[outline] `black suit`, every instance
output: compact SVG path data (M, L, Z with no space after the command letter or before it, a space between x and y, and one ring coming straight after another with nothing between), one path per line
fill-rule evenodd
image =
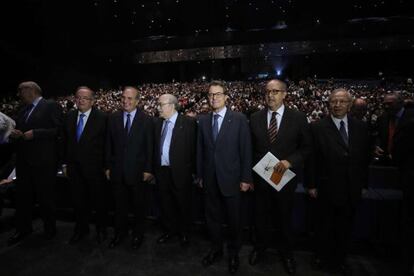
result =
M414 186L412 182L414 178L414 109L405 109L401 117L398 122L393 141L394 142L392 155L395 162L399 169L401 177L401 182L403 193L403 237L402 237L404 256L406 262L410 265L414 265L414 258L413 254L414 240L413 236L414 228Z
M211 237L213 250L222 250L223 237L221 228L223 219L227 214L230 233L230 240L228 247L230 256L237 254L241 246L240 199L240 182L246 182L251 183L251 141L249 128L247 120L243 114L227 109L219 132L216 141L213 140L212 121L212 113L206 115L200 116L198 130L197 155L197 169L198 177L203 180L205 199L206 221Z
M20 112L16 123L16 129L26 132L33 129L33 139L26 141L21 138L15 140L16 151L17 155L16 166L16 175L18 180L17 184L16 195L17 206L16 207L17 231L24 233L31 232L32 228L31 224L33 203L33 196L35 195L40 204L41 215L44 222L44 229L47 234L52 234L56 231L54 186L56 182L57 162L58 155L57 146L57 138L62 122L62 112L60 107L56 102L42 98L34 108L28 119L26 120L28 108L24 107Z
M330 116L312 124L312 131L314 139L314 149L312 161L312 165L314 176L309 184L309 188L317 188L318 192L318 212L320 216L320 220L317 226L317 246L316 250L318 255L323 258L330 258L337 264L342 264L345 260L350 233L355 211L356 203L360 200L362 189L367 186L368 178L368 168L370 153L368 128L365 123L348 116L348 132L349 142L347 146L343 140L337 127Z
M79 110L73 110L68 113L64 125L64 151L65 153L63 163L67 164L67 172L72 192L72 200L75 209L76 223L75 232L88 232L89 228L89 220L91 208L97 212L95 218L97 229L102 229L106 224L105 191L104 168L104 156L105 142L107 118L106 114L92 107L81 136L78 142L76 136Z
M161 166L161 162L160 139L164 120L158 118L155 122L154 165L154 170L159 189L161 201L161 215L164 226L168 232L186 234L188 229L190 214L190 199L192 180L192 175L195 171L196 130L196 121L192 118L182 115L178 115L173 129L169 151L169 167Z
M311 135L305 115L297 111L292 110L285 107L281 122L274 142L271 144L268 133L268 121L267 117L268 109L264 109L253 114L250 119L250 126L252 134L253 156L253 166L269 151L280 160L286 160L290 162L291 166L291 170L297 174L301 172L303 168L305 159L309 156L311 149ZM259 176L255 174L254 182L255 186L256 243L255 246L259 251L265 249L269 241L269 237L267 229L269 220L278 222L281 230L280 249L283 256L288 258L292 257L291 247L292 239L292 234L291 225L294 196L298 180L298 177L293 178L282 190L278 192ZM277 214L272 213L272 210L276 210Z
M128 135L124 129L123 112L119 111L111 115L108 122L108 128L106 148L106 168L110 170L110 178L113 185L115 201L115 231L120 235L124 235L127 233L128 211L128 203L132 200L133 211L135 216L135 226L133 230L135 236L142 236L144 231L145 205L145 193L143 179L143 172L152 172L153 140L153 126L152 119L139 110L137 110Z

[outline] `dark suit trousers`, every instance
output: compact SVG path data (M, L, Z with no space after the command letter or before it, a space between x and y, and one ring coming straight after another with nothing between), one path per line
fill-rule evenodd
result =
M241 211L240 200L241 196L240 193L230 197L226 197L222 195L217 183L217 181L213 181L205 186L205 214L207 227L211 238L213 250L221 250L223 246L223 235L222 226L227 216L228 228L228 244L227 244L229 256L237 255L241 246Z
M107 220L107 211L105 205L105 191L106 183L103 177L103 171L89 172L84 171L79 164L68 165L68 174L71 187L73 205L74 205L76 221L75 231L80 232L85 232L89 231L89 224L92 210L95 210L95 223L97 228L102 228L106 226Z
M134 221L132 229L133 236L141 236L144 234L145 205L145 200L146 200L144 187L145 183L142 182L135 185L128 185L123 182L119 183L114 183L113 190L114 188L115 208L115 232L120 235L126 235L128 232L128 215L131 206L134 216Z
M56 167L53 165L46 165L32 166L21 160L16 167L17 180L16 193L16 227L19 232L28 232L32 231L32 219L35 200L39 201L40 212L44 225L44 229L45 233L52 233L56 231L55 206L55 198L54 189L56 181Z
M161 214L162 223L168 232L173 233L187 234L188 230L190 213L190 183L181 183L183 188L179 189L175 188L177 187L173 180L170 167L161 167L157 176L157 181L159 187Z
M403 245L403 252L404 260L408 265L412 266L414 263L414 239L413 235L414 231L414 186L412 182L414 178L414 170L410 169L406 169L401 171L401 177L403 192L403 203L402 201L403 209L402 211L403 215L403 235L402 239Z
M279 250L284 257L291 258L292 256L292 229L291 225L292 221L292 215L295 187L293 186L289 187L288 184L279 192L278 192L266 182L258 180L255 186L255 208L256 230L256 239L255 248L259 250L264 250L272 239L271 236L271 226L277 227L280 231L280 237L277 241Z
M349 246L351 233L355 212L355 208L351 203L339 205L335 205L321 196L317 201L317 219L318 221L316 227L316 240L315 251L318 256L337 265L339 265L345 262Z

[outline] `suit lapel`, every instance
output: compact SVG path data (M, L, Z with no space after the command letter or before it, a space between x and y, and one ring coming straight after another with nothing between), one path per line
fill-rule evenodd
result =
M183 124L182 115L178 114L173 130L172 135L170 146L170 152L172 147L173 149L174 147L174 145L177 139L177 137L182 130L183 128Z
M133 134L134 133L135 133L137 126L138 128L139 122L141 119L141 112L137 109L136 113L133 120L131 124L131 127L129 132L128 135L129 139Z
M85 125L84 126L84 130L83 128L82 134L79 141L80 142L88 136L92 130L92 128L94 124L93 122L94 122L96 116L96 112L92 109L87 120ZM75 119L75 125L76 123L77 119L76 121Z
M32 121L33 118L37 115L39 111L42 107L44 103L44 99L42 98L34 108L29 117L25 123L28 124Z
M208 139L213 146L215 143L213 139L212 128L213 116L213 112L209 112L211 113L207 116L207 127L206 125L207 129L207 133Z
M70 139L72 139L76 141L76 137L77 121L78 111L74 111L76 112L71 112L68 116L69 135Z
M284 112L276 135L276 140L277 142L279 138L280 140L282 136L288 131L289 123L291 120L291 114L289 109L285 106Z
M344 148L348 151L348 147L343 140L339 131L335 124L330 116L329 115L326 119L326 126L327 130L331 132L331 135L334 140ZM349 123L348 126L349 128ZM349 130L347 131L349 132ZM349 133L348 134L349 137Z
M122 134L123 137L125 137L124 123L123 119L124 113L125 112L121 111L117 114L116 120L117 132L121 134Z
M267 118L267 114L268 110L267 108L262 110L259 116L259 120L258 124L259 130L261 134L264 137L266 137L267 144L269 145L270 143L268 132Z
M231 124L232 120L232 111L228 109L227 110L224 117L217 137L216 142L217 143L222 139L221 137L225 136L225 134L228 130ZM212 125L211 128L212 130ZM212 138L212 135L211 136Z

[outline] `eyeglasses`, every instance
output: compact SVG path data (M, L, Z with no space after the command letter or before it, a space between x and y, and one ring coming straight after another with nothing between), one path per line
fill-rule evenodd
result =
M171 104L173 103L158 103L157 107L158 105L158 107L162 107L162 106Z
M75 100L79 101L83 100L87 101L91 101L93 99L89 97L75 97Z
M208 93L208 98L219 98L225 95L224 93L220 92L218 93Z
M347 100L333 100L328 102L330 103L328 104L333 105L345 105L349 103L351 101Z
M268 90L266 89L265 91L267 95L274 96L278 95L279 93L283 93L287 91L283 90L275 89Z

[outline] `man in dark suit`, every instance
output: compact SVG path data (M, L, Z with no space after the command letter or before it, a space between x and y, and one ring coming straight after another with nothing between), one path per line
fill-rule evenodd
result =
M223 238L222 227L223 217L227 216L230 239L227 246L229 255L229 273L235 273L239 265L239 258L238 254L241 246L241 208L240 203L241 193L250 189L251 177L251 144L250 133L247 120L243 114L232 111L225 106L228 98L224 84L220 82L212 82L209 87L208 100L213 112L199 117L197 152L197 171L200 183L204 190L205 198L205 213L207 226L212 242L210 251L202 260L203 266L209 266L218 260L223 254Z
M361 194L368 181L368 168L370 156L369 137L368 129L365 123L348 115L352 104L352 97L347 90L340 88L333 91L329 97L329 103L330 115L313 124L311 128L314 140L314 149L312 161L312 168L313 176L308 184L310 197L317 198L319 221L317 226L316 249L316 255L312 265L319 269L328 263L336 270L340 270L347 275L351 271L345 262L356 205L361 198Z
M156 241L159 243L166 243L172 236L179 235L180 242L183 246L188 244L188 231L190 219L190 199L192 180L192 174L195 170L196 122L193 118L178 114L177 110L179 106L177 98L170 94L164 94L159 97L158 102L158 109L161 119L156 120L155 125L154 164L154 171L159 190L161 202L161 218L166 232Z
M388 166L395 166L391 154L392 150L394 133L395 133L398 127L398 123L404 112L404 107L403 109L404 102L400 95L396 93L389 93L384 96L383 102L383 106L384 112L378 119L376 132L375 147L374 153L381 163Z
M285 83L279 80L271 80L266 84L265 91L265 96L267 108L252 114L250 121L250 126L252 135L253 155L253 164L256 164L269 151L281 161L275 165L274 170L279 173L284 173L288 168L298 173L303 169L304 161L310 153L311 149L311 136L306 117L303 113L289 109L284 104L284 100L287 94L287 87ZM279 224L281 230L280 235L280 250L286 271L290 274L294 274L296 270L296 266L291 247L292 239L291 223L294 194L297 184L297 177L293 178L282 190L278 192L259 176L255 174L254 182L255 196L256 242L254 248L249 257L249 264L254 265L262 259L264 252L269 241L268 230L268 222L274 220ZM272 214L272 209L276 212Z
M132 233L132 240L131 244L133 249L138 249L142 243L144 234L145 204L145 194L144 183L152 178L153 134L153 130L152 119L148 117L145 113L137 108L139 97L139 93L137 88L130 86L126 86L123 91L121 98L122 111L116 112L110 116L107 129L106 158L106 176L112 182L115 201L115 235L109 244L109 248L113 248L119 244L125 237L128 233L128 220L129 202L132 205L135 221Z
M44 225L44 238L49 239L54 237L56 233L55 206L54 186L56 182L57 162L57 138L62 122L62 110L56 102L42 98L42 91L37 83L30 81L21 83L18 87L18 92L25 106L20 112L17 119L16 129L12 131L10 137L15 144L17 157L16 164L17 187L16 188L16 233L9 239L8 244L11 245L16 243L32 232L32 226L31 222L34 203L34 194L40 205L40 210Z
M403 107L401 111L401 115L397 120L397 125L394 133L392 151L392 158L395 164L399 168L401 186L403 193L403 204L402 208L403 226L402 240L403 248L403 253L404 261L408 268L409 273L414 274L414 255L413 251L414 245L414 239L413 235L414 231L414 184L413 186L414 173L414 109L411 109Z
M64 146L63 170L64 174L68 176L72 194L72 201L74 206L76 222L73 235L68 242L74 244L86 236L89 232L89 223L92 209L96 211L95 219L96 225L96 239L99 244L105 237L106 218L105 197L104 158L104 152L107 120L106 114L93 107L94 103L94 92L88 87L82 86L77 89L75 97L77 110L71 110L67 115L63 128Z

